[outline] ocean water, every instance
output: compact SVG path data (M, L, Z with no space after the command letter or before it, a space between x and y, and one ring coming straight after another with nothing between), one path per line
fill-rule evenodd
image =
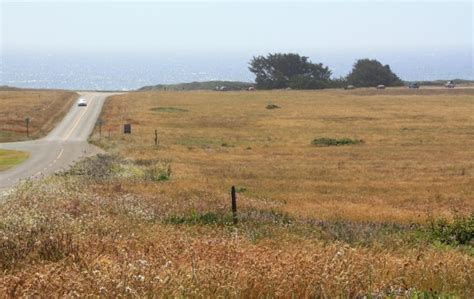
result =
M80 90L84 89L93 90L132 90L148 85L214 80L224 80L253 81L255 76L248 70L248 64L252 57L251 54L170 54L155 55L119 54L66 54L38 53L32 54L11 52L13 53L2 53L0 64L0 85L30 88L54 88ZM392 53L380 53L365 51L359 53L339 51L328 53L304 53L314 62L321 62L329 67L333 72L334 77L347 75L356 59L361 58L375 58L388 65L404 80L416 81L441 79L445 80L458 78L474 80L473 57L471 50L452 50L439 52L423 51Z

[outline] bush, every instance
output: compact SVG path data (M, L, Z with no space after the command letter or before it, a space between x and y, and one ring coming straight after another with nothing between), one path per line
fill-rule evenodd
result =
M469 245L473 242L474 232L474 213L469 216L462 216L456 215L451 222L445 219L431 220L428 230L432 238L446 244L453 245Z
M170 179L171 175L171 167L168 165L156 164L149 167L147 168L143 177L144 180L155 181L166 181Z
M359 144L365 142L362 140L346 138L335 139L333 138L317 138L312 141L312 144L318 146L333 146L350 145Z
M267 105L266 108L267 109L271 110L272 109L276 109L281 108L281 107L275 104L271 104L271 103Z

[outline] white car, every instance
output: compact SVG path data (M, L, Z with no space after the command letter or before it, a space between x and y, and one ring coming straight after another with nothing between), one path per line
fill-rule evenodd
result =
M456 86L454 81L448 81L445 85L446 88L454 88Z
M78 102L78 106L87 106L87 102L84 100L86 99L80 98Z

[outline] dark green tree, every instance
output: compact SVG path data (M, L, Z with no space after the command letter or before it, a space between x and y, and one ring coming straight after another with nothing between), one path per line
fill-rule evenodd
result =
M269 54L265 57L261 56L254 57L250 63L249 70L256 75L256 80L257 88L262 89L279 89L283 88L304 89L319 89L327 87L330 81L331 72L328 67L324 67L321 63L317 64L311 62L308 57L298 55L292 53L284 54L279 52L274 54Z
M348 76L347 79L349 83L357 87L371 87L379 85L392 86L402 86L403 82L396 74L392 72L389 65L382 65L379 61L375 60L365 59L359 59L354 65L352 71Z

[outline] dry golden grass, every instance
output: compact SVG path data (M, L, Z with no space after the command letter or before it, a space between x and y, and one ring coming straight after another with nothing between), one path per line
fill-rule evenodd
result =
M441 239L426 221L429 213L435 217L450 215L455 208L460 216L473 214L473 91L412 91L388 89L384 91L367 90L302 92L290 91L260 92L186 92L132 93L111 98L107 103L102 116L105 120L102 139L95 133L92 140L120 156L100 156L78 164L70 172L35 182L27 182L5 198L0 206L0 285L0 293L7 297L254 297L415 297L435 295L474 297L474 265L472 241L463 245ZM316 147L310 141L319 137L364 139L364 144L335 147ZM238 185L239 225L231 225L229 190L231 185ZM126 122L133 123L132 135L122 135L119 128ZM472 234L473 217L459 231ZM280 105L281 109L265 110L269 102ZM154 129L159 131L159 147L154 146Z
M136 158L158 158L172 161L174 179L165 188L173 197L186 190L227 192L232 184L247 188L245 196L281 203L282 209L293 215L321 219L340 219L406 222L423 222L429 214L449 216L453 211L469 214L474 211L474 90L423 90L391 89L382 91L368 90L342 91L317 91L231 92L227 93L205 92L132 93L111 98L107 103L103 116L107 123L103 145L112 146L124 156ZM316 147L310 144L313 139L319 137L364 139L365 143L361 145L333 147ZM125 136L120 134L120 125L128 122L133 124L133 135ZM156 148L153 144L154 129L158 130L160 146ZM264 107L270 102L279 105L281 109L268 110ZM156 192L153 187L142 192ZM185 111L163 108L179 108Z
M0 219L0 293L12 298L37 296L42 297L164 297L339 297L390 296L411 297L421 291L445 295L454 294L468 299L473 296L474 259L459 249L447 247L437 247L427 243L407 244L400 239L386 244L376 243L369 246L360 246L340 241L329 242L311 235L298 235L293 232L298 226L269 223L263 218L248 219L236 228L228 225L168 225L161 222L167 213L182 209L191 209L193 204L199 204L201 209L215 209L219 201L209 202L209 198L185 199L168 198L165 194L142 196L132 194L103 183L91 187L92 183L66 176L52 178L38 184L23 186L0 207L0 213L5 216ZM267 232L266 236L256 241L248 237L252 232Z
M77 94L72 92L52 90L0 90L0 142L5 142L23 140L27 139L26 134L25 118L30 116L30 138L38 138L46 135L54 126L67 112L77 97Z

